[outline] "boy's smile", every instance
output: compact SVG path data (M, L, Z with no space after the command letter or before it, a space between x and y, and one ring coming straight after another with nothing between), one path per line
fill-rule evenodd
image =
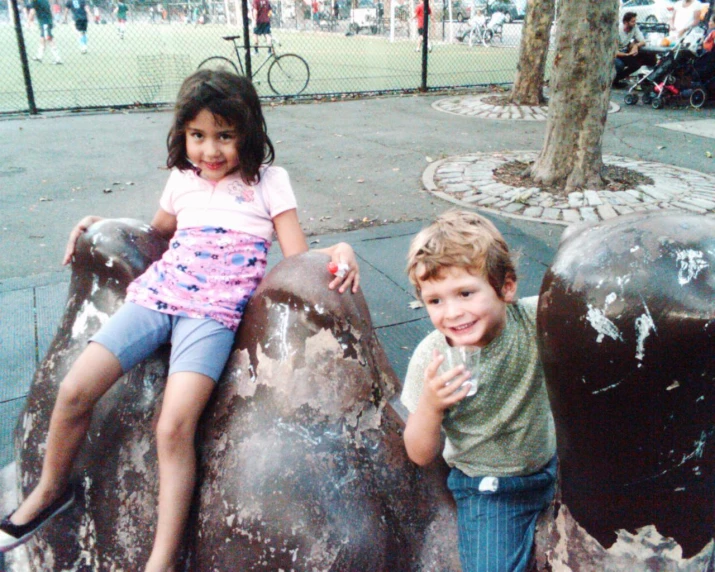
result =
M210 111L202 109L194 119L187 123L186 130L186 150L189 161L199 169L201 177L216 182L223 178L238 165L237 134L236 129L216 118Z
M454 346L471 346L484 347L500 334L506 324L506 305L514 300L516 292L516 282L508 277L502 289L503 299L499 297L494 289L484 277L472 275L461 267L446 267L438 278L420 282L421 296L433 324Z

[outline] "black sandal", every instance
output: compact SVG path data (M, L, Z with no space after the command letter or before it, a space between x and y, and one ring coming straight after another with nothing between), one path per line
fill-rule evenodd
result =
M25 543L36 533L52 520L56 516L68 509L74 504L75 498L75 491L72 485L66 491L32 520L26 524L18 525L12 523L10 519L13 513L11 513L0 522L0 553L9 551Z

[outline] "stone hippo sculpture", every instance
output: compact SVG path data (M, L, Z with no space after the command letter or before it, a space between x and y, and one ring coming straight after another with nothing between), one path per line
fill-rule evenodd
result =
M283 261L265 278L248 307L228 366L202 421L199 440L200 471L191 524L186 532L184 569L193 571L306 570L358 571L459 570L454 506L445 484L445 467L438 464L431 470L420 470L407 459L401 436L404 423L390 403L400 386L376 338L362 294L342 296L328 290L327 256L308 253ZM149 555L155 522L158 485L154 430L166 376L166 354L159 353L124 376L99 403L75 472L83 493L75 508L57 518L27 545L32 570L98 571L141 570ZM137 221L109 220L94 225L80 240L64 320L37 374L15 434L21 496L32 490L39 476L44 440L58 383L91 335L121 305L127 284L164 251L165 243Z
M543 522L536 539L539 570L645 571L649 570L712 571L715 524L715 219L681 214L652 213L619 218L575 231L563 241L541 287L537 322L542 355L557 432L561 487L554 513Z

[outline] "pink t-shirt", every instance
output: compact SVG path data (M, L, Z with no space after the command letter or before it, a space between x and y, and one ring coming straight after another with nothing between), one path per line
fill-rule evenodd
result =
M260 183L253 185L244 184L239 176L226 177L214 185L190 171L172 171L160 201L162 209L177 217L177 229L165 254L129 286L126 300L163 313L194 318L212 318L234 331L238 328L245 306L265 273L267 255L274 230L272 218L297 206L286 170L276 167L268 167L263 171Z
M248 185L236 174L224 178L215 184L201 178L193 171L172 171L160 201L160 207L168 213L177 216L177 229L207 226L219 227L251 234L268 240L272 239L274 229L272 219L285 211L296 208L296 201L287 172L283 168L272 166L263 169L260 182L254 185Z

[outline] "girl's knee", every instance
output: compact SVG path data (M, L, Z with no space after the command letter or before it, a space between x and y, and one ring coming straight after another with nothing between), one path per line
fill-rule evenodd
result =
M91 412L95 404L94 396L87 389L81 381L71 378L65 378L60 384L55 407L61 409L65 412L75 415L83 415Z
M184 445L189 444L193 447L195 427L192 423L184 419L162 412L156 429L157 445L161 450L173 450Z

